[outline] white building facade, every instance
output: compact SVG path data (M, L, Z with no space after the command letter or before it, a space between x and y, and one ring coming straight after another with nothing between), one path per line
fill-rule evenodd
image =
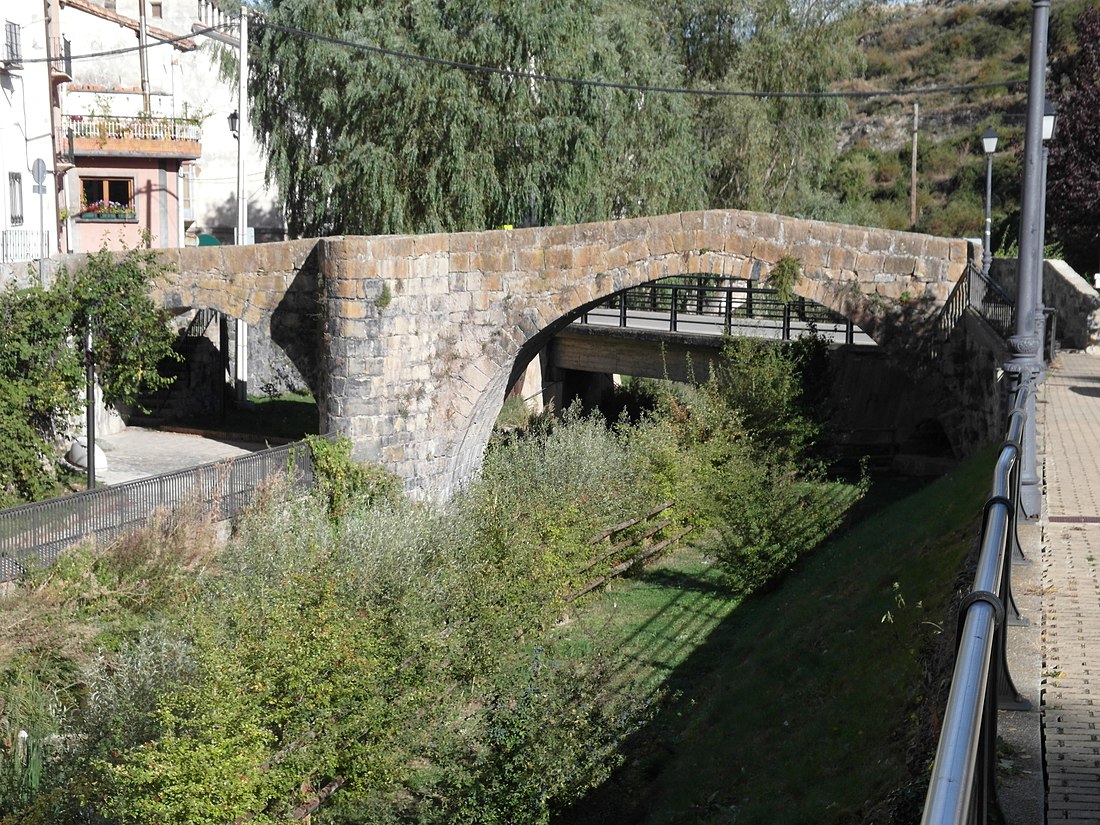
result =
M3 188L0 200L0 262L5 264L37 260L51 256L57 249L57 215L55 193L55 158L51 128L50 85L50 64L47 58L46 29L42 4L6 2L0 5L0 123L0 184Z
M238 148L245 152L244 194L249 206L249 241L283 240L285 226L275 193L264 184L264 164L249 134L239 143L229 127L229 114L239 108L236 82L220 76L218 49L225 48L205 35L191 33L213 18L219 21L219 31L235 34L235 19L222 15L209 0L45 0L53 38L71 55L71 77L56 86L54 123L56 154L60 167L72 166L63 176L58 201L62 219L60 251L91 251L105 245L114 248L149 243L158 248L197 243L204 234L206 242L234 243L237 222Z

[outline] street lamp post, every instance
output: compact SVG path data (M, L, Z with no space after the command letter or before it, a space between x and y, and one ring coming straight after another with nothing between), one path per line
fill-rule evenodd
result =
M1057 121L1056 107L1046 100L1042 122L1041 200L1039 212L1039 241L1036 252L1036 268L1038 281L1036 313L1037 331L1040 343L1040 360L1045 362L1046 320L1045 307L1043 301L1044 256L1045 246L1045 221L1048 159L1049 155L1049 143L1055 132Z
M997 134L991 127L986 129L981 138L986 158L986 178L985 215L983 245L982 272L988 277L992 260L991 239L992 158L996 150L998 138Z
M1043 193L1041 189L1041 134L1046 82L1046 66L1050 0L1034 0L1029 74L1019 241L1019 265L1014 334L1009 340L1013 358L1004 366L1017 385L1033 390L1028 394L1021 460L1020 510L1024 519L1037 519L1041 513L1042 491L1038 470L1035 417L1036 413L1035 392L1043 377L1041 342L1037 334L1036 320L1039 290L1038 256L1041 252L1039 217Z
M237 138L237 216L236 245L248 244L248 200L246 190L245 150L244 145L247 138L249 105L247 84L248 70L248 8L242 4L239 21L239 34L238 111L230 115L230 126L234 131ZM248 328L243 319L237 319L235 325L236 398L241 403L247 402L248 364Z

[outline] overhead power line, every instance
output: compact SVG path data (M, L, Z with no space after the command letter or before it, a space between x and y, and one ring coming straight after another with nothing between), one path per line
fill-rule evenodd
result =
M837 91L815 92L752 91L652 86L611 81L573 78L474 64L422 55L360 43L270 22L261 18L256 26L274 30L360 51L392 57L399 59L478 73L582 87L604 88L643 93L675 94L689 96L795 99L863 99L881 97L923 96L944 93L955 93L996 88L1008 88L1027 84L1026 78L996 82L874 91Z
M358 51L386 56L405 61L416 62L475 73L490 74L512 78L581 87L602 88L641 93L670 94L692 96L764 99L867 99L881 97L903 97L966 92L1027 85L1027 78L983 83L867 91L760 91L653 86L595 79L573 78L505 68L481 65L418 54L356 42L271 22L259 16L257 26ZM236 28L235 20L197 30L187 34L162 40L150 44L72 55L70 60L77 61L126 54L163 45L171 45L195 36ZM48 58L24 58L23 63L55 62L58 57Z
M138 45L116 49L73 55L68 58L73 61L78 61L125 54L136 52L144 48L149 49L164 45L173 45L184 40L190 39L198 35L205 35L211 32L232 29L236 27L236 22L230 22L199 29L187 34L165 39L154 38L158 41L144 46ZM37 63L56 62L62 59L59 55L51 57L33 58L22 58L21 63Z

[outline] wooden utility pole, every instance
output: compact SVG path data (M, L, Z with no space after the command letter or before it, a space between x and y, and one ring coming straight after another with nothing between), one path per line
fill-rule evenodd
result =
M919 103L914 100L913 107L911 169L910 216L910 228L915 232L917 221L917 157L919 113Z

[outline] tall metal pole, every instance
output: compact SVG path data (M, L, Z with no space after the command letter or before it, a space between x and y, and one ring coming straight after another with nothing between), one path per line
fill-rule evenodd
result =
M1036 264L1041 253L1040 214L1042 197L1041 165L1042 121L1045 101L1046 61L1050 0L1033 0L1033 17L1025 140L1021 214L1019 236L1018 284L1016 305L1015 334L1008 339L1014 356L1004 367L1013 377L1017 385L1029 388L1021 467L1021 511L1025 519L1036 519L1040 515L1042 499L1041 483L1038 472L1035 417L1035 390L1043 378L1041 342L1037 335L1036 315L1039 302L1039 272Z
M248 76L248 9L242 4L239 25L239 67L238 88L239 104L237 192L237 219L236 244L247 245L248 213L248 199L246 191L245 141L249 131L249 104L247 84ZM235 381L236 397L239 402L247 402L248 363L247 324L241 319L236 319L235 324Z
M1046 320L1043 294L1045 239L1045 223L1047 176L1047 171L1049 148L1045 139L1042 144L1041 161L1041 189L1042 197L1039 209L1039 241L1036 246L1036 263L1035 263L1037 282L1035 315L1036 333L1039 340L1039 347L1038 356L1041 364L1045 364Z
M248 209L247 196L245 189L246 176L244 147L246 136L249 132L249 105L247 85L248 71L248 9L242 5L239 24L239 65L238 88L239 105L237 205L238 207L236 244L247 244Z
M982 262L982 273L988 277L990 270L992 258L991 243L991 209L992 187L992 152L986 152L986 178L985 211Z
M919 104L914 100L913 110L911 165L910 221L910 229L915 231L917 220L917 169L919 114Z
M96 487L95 473L95 399L94 390L95 384L92 330L90 321L86 330L85 345L86 373L86 449L87 489L92 490Z

